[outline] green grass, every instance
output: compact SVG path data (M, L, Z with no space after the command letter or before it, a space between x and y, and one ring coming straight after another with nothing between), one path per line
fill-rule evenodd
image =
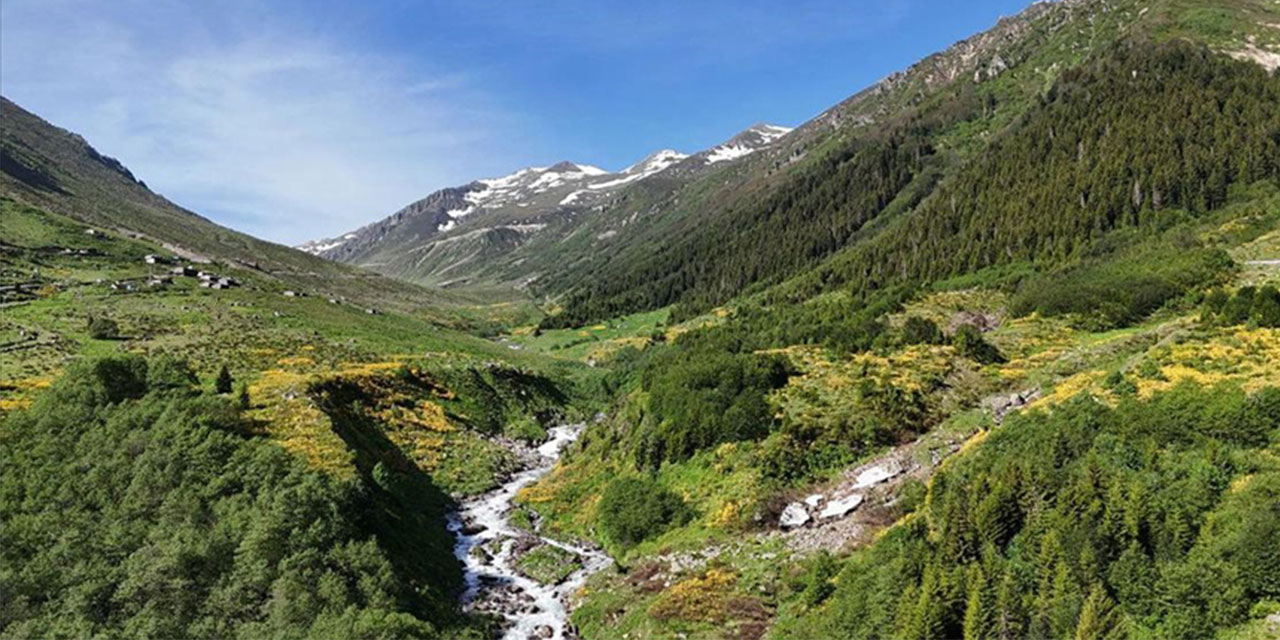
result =
M571 574L581 568L581 562L577 555L549 544L543 544L523 554L515 563L515 568L522 574L538 582L545 584L557 584L568 578Z
M627 346L642 346L657 331L662 331L671 311L665 308L648 312L632 314L581 328L537 330L527 327L507 337L510 341L524 349L542 353L565 359L584 361L597 357L604 360L612 352Z

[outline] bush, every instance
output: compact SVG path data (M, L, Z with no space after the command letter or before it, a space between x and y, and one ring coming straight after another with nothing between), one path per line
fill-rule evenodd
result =
M600 503L599 519L601 527L610 540L624 546L633 546L646 539L662 532L672 525L682 524L688 516L687 508L682 498L664 487L657 480L647 477L630 477L611 480L604 492Z
M111 319L99 317L89 317L87 324L87 331L92 339L103 340L109 340L116 339L119 335L119 327L117 323Z
M1187 241L1175 238L1165 242L1148 241L1113 254L1084 261L1025 281L1011 302L1011 310L1016 316L1036 312L1046 316L1078 314L1089 329L1102 330L1126 326L1139 321L1169 302L1189 292L1217 282L1234 267L1231 259L1221 250L1199 248ZM1243 323L1248 317L1250 307L1247 302L1241 311ZM1212 298L1211 305L1220 302L1220 298Z
M943 340L943 335L936 323L931 320L915 316L911 316L906 319L902 331L902 340L904 344L940 344Z
M147 387L152 390L184 390L196 386L199 382L196 376L186 361L172 356L161 356L152 360L148 367L147 374Z
M1250 322L1260 327L1273 328L1280 328L1280 292L1273 285L1268 285L1259 289L1255 295L1251 305Z
M970 324L966 324L959 327L953 337L953 344L960 355L973 360L981 364L988 364L1005 362L1005 358L994 345L987 342L982 336L981 332L974 326Z

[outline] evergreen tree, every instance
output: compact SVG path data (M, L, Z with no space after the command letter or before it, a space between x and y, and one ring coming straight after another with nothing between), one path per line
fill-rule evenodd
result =
M239 386L237 402L238 407L242 410L247 410L251 408L251 401L247 383L242 382Z
M224 363L221 367L215 379L215 392L222 395L229 394L233 391L233 379Z
M963 625L963 640L987 640L991 638L994 625L994 613L986 577L979 565L972 565L968 582L968 594Z
M999 640L1018 640L1024 637L1025 622L1025 615L1023 611L1021 595L1012 575L1006 574L1001 581L996 597L993 636Z
M1122 640L1128 636L1122 615L1116 610L1113 602L1100 583L1095 583L1091 589L1088 597L1085 601L1074 634L1074 640Z

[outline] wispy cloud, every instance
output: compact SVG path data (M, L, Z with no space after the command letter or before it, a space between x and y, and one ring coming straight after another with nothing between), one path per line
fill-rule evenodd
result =
M219 221L266 238L288 243L335 234L378 217L434 188L461 182L499 169L496 150L520 137L518 117L494 107L480 85L460 69L423 69L421 62L351 50L342 43L289 26L288 21L249 6L235 13L239 24L220 22L189 3L107 3L54 0L4 0L0 59L4 94L50 120L85 134L101 151L119 157L156 190Z

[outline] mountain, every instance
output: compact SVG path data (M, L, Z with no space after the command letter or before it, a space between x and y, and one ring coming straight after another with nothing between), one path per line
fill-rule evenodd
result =
M1128 47L1152 47L1171 42L1191 43L1223 56L1258 63L1262 75L1271 70L1269 58L1254 51L1280 51L1280 16L1275 5L1259 0L1212 2L1104 0L1066 0L1040 3L883 80L814 117L768 149L664 193L622 199L598 218L615 222L607 251L553 249L534 290L565 309L558 323L568 325L679 303L683 314L701 312L750 289L774 285L813 268L840 252L849 252L873 239L897 252L917 253L920 240L901 233L899 218L934 219L932 209L947 205L938 195L939 188L954 183L959 172L974 171L994 143L1025 135L1026 115L1058 96L1053 88L1074 69ZM876 266L879 258L863 254L852 260L869 271L850 278L876 282L911 280L909 270L890 275ZM989 205L972 201L977 210L958 211L946 234ZM990 255L968 265L993 264L1015 258ZM1150 149L1162 144L1158 137L1132 141ZM1153 77L1130 68L1133 83ZM1005 205L1016 203L993 192L986 197Z
M159 244L163 249L195 262L217 262L231 267L253 271L278 283L280 287L348 298L372 306L391 306L406 309L432 304L456 304L467 299L443 294L348 267L223 227L156 194L115 159L101 153L79 135L54 126L6 98L0 96L0 195L70 217L85 224Z
M335 261L362 266L397 278L426 284L453 286L494 282L524 284L537 278L536 253L584 230L603 212L610 211L625 190L658 188L667 191L775 144L791 129L758 123L721 144L690 156L671 149L659 150L617 173L566 161L545 167L529 167L503 177L477 180L466 185L439 190L381 220L341 236L306 243L297 248Z

